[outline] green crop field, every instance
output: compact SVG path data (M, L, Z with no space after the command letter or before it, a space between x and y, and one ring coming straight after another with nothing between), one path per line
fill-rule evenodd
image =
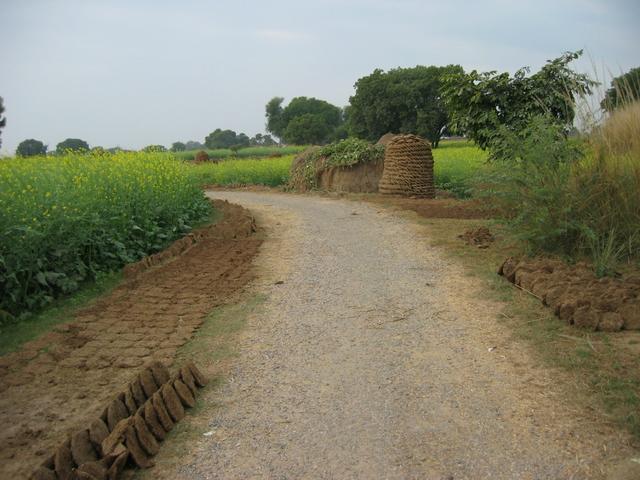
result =
M226 160L219 163L205 163L190 166L190 174L197 184L202 185L253 185L276 186L286 184L288 180L290 167L295 155L282 156L284 157L268 158L238 159Z
M84 282L163 248L171 241L187 232L193 224L209 217L210 207L203 194L189 176L189 167L164 153L129 153L18 158L0 161L0 289L3 293L0 303L0 324L36 310L52 301L55 297L75 291Z
M439 147L433 150L435 183L437 188L450 191L460 197L466 197L470 195L470 183L476 173L486 164L488 153L479 148L471 142L462 140L441 141Z
M289 155L296 154L307 148L307 146L299 146L294 145L285 147L271 146L261 146L249 147L240 149L235 152L230 149L223 149L205 150L211 159L249 158L268 157L274 155ZM175 157L184 160L193 160L198 150L187 151L174 153Z

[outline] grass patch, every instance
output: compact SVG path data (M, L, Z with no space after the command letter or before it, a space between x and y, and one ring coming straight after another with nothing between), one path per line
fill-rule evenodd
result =
M56 325L72 320L76 310L86 306L100 296L109 293L122 280L122 276L120 272L100 276L96 281L83 287L68 298L59 299L42 311L21 322L9 324L0 329L0 356L19 349L25 343L35 339Z
M483 292L494 299L505 303L505 308L497 320L511 331L515 337L532 345L541 362L549 367L560 368L572 380L566 385L568 396L575 403L600 412L610 421L632 433L635 438L640 440L640 365L637 360L640 350L640 332L611 333L586 331L567 325L536 299L514 287L496 273L498 267L506 257L523 253L523 244L509 236L506 229L494 223L480 220L428 219L418 218L417 222L427 226L430 244L442 248L449 255L462 261L470 275L480 278L486 287ZM467 230L482 225L489 225L497 240L489 249L478 249L467 245L456 236Z
M289 170L293 159L293 155L282 157L258 159L257 158L228 160L218 163L204 163L190 166L190 174L193 180L200 185L261 185L274 187L286 184L289 178Z
M434 175L436 188L443 190L451 191L455 195L460 198L467 198L471 196L471 183L475 176L483 167L486 163L488 157L488 153L482 150L472 142L464 140L453 140L449 141L442 141L437 148L432 151L434 159Z

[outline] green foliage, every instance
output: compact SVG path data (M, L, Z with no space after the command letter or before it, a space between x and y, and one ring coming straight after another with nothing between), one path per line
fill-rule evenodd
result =
M205 145L197 141L190 140L185 143L185 151L192 151L204 149Z
M249 146L249 138L245 133L236 134L236 132L232 130L222 130L218 128L213 132L208 135L205 139L205 146L209 149L231 148L233 146L240 148L245 146Z
M41 141L33 139L28 139L21 142L18 146L16 150L16 156L21 157L28 157L40 155L45 155L47 150L47 146L42 143Z
M4 106L3 99L4 98L0 97L0 134L2 129L6 126L6 118L3 114L5 110ZM1 136L0 138L0 146L2 145Z
M600 104L602 109L611 112L617 108L631 103L640 100L640 66L632 69L628 72L617 77L612 80L611 87L605 92L605 97Z
M350 98L350 107L347 112L349 129L351 134L374 142L386 133L413 133L428 139L437 148L444 127L448 122L448 117L440 96L441 81L444 75L463 74L463 69L455 64L443 67L429 66L417 66L413 68L398 68L385 72L379 68L369 75L361 78L355 83L356 94Z
M143 152L150 153L158 153L165 152L168 150L162 145L148 145L142 149Z
M364 140L353 138L349 138L344 140L324 146L316 154L318 158L324 158L324 164L328 166L348 166L360 163L369 163L380 162L384 160L384 146L372 144Z
M262 135L261 133L257 133L255 136L250 139L250 146L265 146L267 147L276 145L277 142L269 135Z
M294 97L286 107L282 108L283 97L275 97L266 104L267 130L288 143L297 144L322 144L328 142L334 131L343 124L343 117L341 109L323 100L305 97Z
M175 152L181 152L186 150L186 144L178 141L171 144L170 151Z
M277 186L285 184L288 180L290 166L293 156L289 155L283 157L263 159L253 158L228 160L218 163L207 163L190 166L190 175L198 185L254 185Z
M68 153L80 152L84 152L89 151L89 146L87 142L83 140L79 139L68 138L61 142L56 145L56 155L64 155Z
M0 299L0 311L17 318L39 309L56 298L75 291L84 283L146 255L160 250L172 241L190 230L190 225L207 217L210 207L201 190L190 181L188 166L176 161L166 153L69 154L59 157L36 157L6 160L0 163L0 289L3 293Z
M505 139L504 129L514 132L521 132L527 128L533 117L544 115L567 131L571 127L575 113L575 97L591 93L591 89L596 83L589 79L587 75L577 73L569 68L568 64L580 56L582 51L565 53L560 57L550 61L537 73L527 77L528 67L518 70L512 78L508 73L497 74L495 71L482 73L475 71L468 73L457 73L445 76L442 91L445 103L450 115L452 128L460 133L464 133L481 147L494 149L499 142Z

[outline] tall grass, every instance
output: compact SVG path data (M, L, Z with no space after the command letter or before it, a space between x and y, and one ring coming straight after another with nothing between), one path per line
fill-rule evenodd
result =
M286 184L289 178L289 172L293 155L274 158L262 158L225 160L219 163L204 163L189 166L189 173L192 179L199 185L259 185L275 187Z
M75 291L84 282L161 249L171 241L187 232L192 224L205 218L209 213L209 205L200 189L191 182L187 166L162 153L72 154L55 157L16 158L0 161L0 323L38 309L59 296Z

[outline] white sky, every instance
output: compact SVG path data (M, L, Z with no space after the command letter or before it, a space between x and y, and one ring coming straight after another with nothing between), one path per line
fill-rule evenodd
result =
M321 0L221 1L105 0L0 0L0 94L4 99L8 124L1 132L3 154L13 153L18 143L27 138L40 139L51 147L67 137L83 138L92 146L138 148L150 144L170 145L173 141L200 140L216 128L228 128L251 135L264 131L264 106L271 97L314 96L341 106L347 105L356 80L378 68L387 69L400 66L460 64L466 69L512 71L527 64L534 69L565 51L583 48L587 53L578 70L620 73L640 65L640 1L559 0L515 1Z

